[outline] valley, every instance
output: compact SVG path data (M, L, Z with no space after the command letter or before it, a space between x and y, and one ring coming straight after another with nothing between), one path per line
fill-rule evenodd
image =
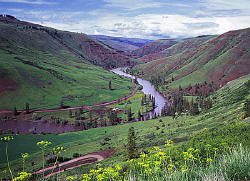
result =
M202 35L190 38L162 39L155 40L94 35L59 30L20 20L10 15L0 15L0 168L0 180L83 180L87 181L112 180L132 181L137 180L149 181L158 180L249 180L250 144L249 140L250 132L249 116L250 84L250 28L226 32L220 35Z

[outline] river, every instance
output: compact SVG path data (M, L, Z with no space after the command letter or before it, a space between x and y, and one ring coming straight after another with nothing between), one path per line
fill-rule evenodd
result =
M156 113L157 116L161 115L162 108L164 107L166 103L168 103L166 98L163 97L155 88L149 81L139 78L137 78L137 80L140 85L143 86L142 92L147 95L150 95L155 97L155 102L156 108L150 112L150 119L152 119ZM126 73L121 70L123 68L115 68L117 69L112 69L111 71L119 75L120 75L133 79L135 79L136 77Z

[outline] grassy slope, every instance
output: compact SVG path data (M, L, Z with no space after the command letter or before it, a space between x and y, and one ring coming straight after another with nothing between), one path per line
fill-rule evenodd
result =
M183 52L167 57L152 61L148 63L139 65L134 70L144 73L144 77L150 79L151 76L159 75L165 77L166 80L170 79L173 75L175 81L169 84L169 87L176 88L180 85L184 87L188 86L189 84L193 85L197 83L202 83L205 81L209 82L213 80L219 85L220 84L224 85L225 83L229 81L250 73L250 61L250 52L249 54L250 46L250 38L249 36L250 32L250 28L246 29L234 31L226 33L208 41L203 43L199 47L187 50Z
M160 52L176 44L177 42L178 44L178 41L169 39L170 40L165 39L167 40L157 40L143 46L138 49L135 50L131 52L131 56L132 55L136 57L143 57L145 55L156 53Z
M210 39L217 37L212 35L210 36L199 37L183 39L177 41L177 43L170 47L160 52L155 53L146 55L142 57L137 59L137 61L148 62L155 60L160 59L173 55L180 53L184 51L192 48L196 48L200 46L203 43L209 40Z
M58 31L55 37L55 30L45 28L44 30L30 29L25 29L25 25L18 21L19 25L18 27L12 23L7 24L0 22L0 100L0 110L4 109L8 109L12 110L16 105L18 109L23 109L25 102L30 103L30 108L50 108L59 107L60 101L64 101L66 105L72 106L75 105L87 105L99 102L114 100L123 96L131 91L132 85L128 79L120 77L101 68L95 66L90 63L101 65L106 64L112 66L118 66L123 64L121 56L109 48L88 37L87 35ZM108 81L112 79L112 86L115 90L108 90ZM5 35L11 35L7 39ZM95 54L95 48L99 49Z
M125 161L126 157L124 152L128 130L132 125L136 130L138 151L141 151L153 146L159 146L163 145L167 139L171 139L180 138L184 140L194 134L205 128L209 128L222 127L228 123L238 121L240 120L243 113L243 104L246 98L250 95L249 89L246 87L245 82L249 80L250 76L249 75L230 82L224 87L211 96L215 98L212 108L195 117L184 115L174 120L169 117L164 117L153 120L132 123L116 126L102 128L98 128L79 132L67 133L56 135L16 135L14 141L10 145L10 159L13 160L20 158L20 153L27 152L31 154L30 160L34 161L39 164L31 167L31 161L27 162L29 168L38 168L40 163L38 155L38 148L35 143L41 140L47 140L51 141L56 145L63 145L67 150L63 155L71 158L73 153L77 152L82 154L107 148L109 146L117 148L117 153L111 158L102 162L105 164L112 164ZM100 146L100 142L103 142L105 137L111 138L110 144L106 146ZM82 173L85 166L68 172L66 174ZM15 168L21 166L21 162L16 160L12 163ZM0 155L4 155L2 142L1 144ZM160 129L156 129L157 125ZM161 118L162 122L159 121Z

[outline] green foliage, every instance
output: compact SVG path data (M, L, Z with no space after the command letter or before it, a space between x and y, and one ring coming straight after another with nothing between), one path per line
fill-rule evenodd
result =
M128 155L128 159L132 159L136 157L136 140L134 127L130 127L129 129L128 136L127 151Z
M198 149L190 148L184 152L176 152L182 157L175 161L172 156L172 148L173 142L169 140L163 149L156 147L150 150L148 154L142 152L139 159L130 159L122 168L119 164L118 166L105 168L98 164L96 169L93 169L79 177L68 176L67 180L82 180L94 181L103 180L107 181L114 180L135 180L143 180L147 181L158 180L172 180L189 181L208 180L217 178L219 180L224 180L249 179L249 173L248 175L250 157L249 150L239 144L237 147L231 148L226 152L216 156L216 149L210 146L205 146L204 148L211 151L215 156L212 158L208 157L205 162L207 164L203 164L200 159L200 152Z

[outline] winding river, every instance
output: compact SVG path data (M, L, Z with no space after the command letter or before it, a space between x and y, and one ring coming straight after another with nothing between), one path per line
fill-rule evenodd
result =
M139 78L137 78L138 83L142 86L143 86L142 92L147 95L150 95L155 97L155 102L156 108L150 112L150 119L152 119L156 113L156 115L161 115L162 108L164 107L167 102L168 104L167 99L166 99L161 95L149 81ZM117 69L112 69L111 71L119 75L127 77L133 79L135 79L135 76L133 76L122 71L122 68L115 68Z

